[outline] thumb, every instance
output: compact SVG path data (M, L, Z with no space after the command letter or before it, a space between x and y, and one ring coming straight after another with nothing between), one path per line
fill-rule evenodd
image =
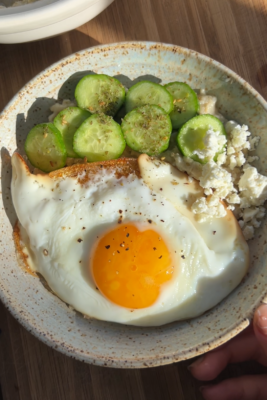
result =
M264 356L261 351L261 353L263 357L261 358L265 359L264 365L266 363L267 359L267 304L263 304L257 309L254 315L253 323L254 331L256 337L260 345L264 352Z

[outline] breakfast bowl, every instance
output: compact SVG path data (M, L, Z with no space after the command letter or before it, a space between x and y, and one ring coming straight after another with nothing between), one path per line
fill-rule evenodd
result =
M73 29L89 21L100 13L111 4L113 0L76 0L75 2L71 0L25 0L17 2L10 0L5 0L4 4L12 6L0 7L0 43L17 43L28 42L54 36ZM13 3L20 3L13 8Z
M103 366L122 368L139 368L159 366L191 358L213 349L234 337L249 325L255 308L266 299L266 261L266 225L264 221L256 231L255 238L249 241L250 257L250 265L248 273L236 289L216 306L198 317L154 327L133 326L87 318L62 301L48 290L44 280L31 274L18 265L13 237L13 228L17 219L11 197L11 155L16 151L23 155L26 136L34 125L47 121L51 113L50 108L57 102L66 99L73 100L73 90L80 78L91 72L114 76L127 87L132 86L132 81L149 80L163 84L177 80L188 83L194 89L203 90L217 97L219 112L227 119L233 119L242 124L247 124L253 134L261 137L261 143L256 152L259 157L257 168L263 175L267 175L265 160L267 140L267 103L251 86L229 69L217 62L194 51L168 44L148 42L126 42L116 44L97 46L72 55L49 67L26 85L7 106L0 117L2 203L0 216L2 235L1 241L0 298L10 312L26 329L52 348L81 361Z

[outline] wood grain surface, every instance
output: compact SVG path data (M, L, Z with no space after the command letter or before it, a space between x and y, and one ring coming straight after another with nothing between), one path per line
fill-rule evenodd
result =
M255 87L267 99L267 0L116 0L113 4L95 19L73 31L50 39L30 43L10 45L0 45L0 109L2 109L21 87L33 77L51 64L72 53L94 45L129 40L149 40L176 44L199 51L221 62L234 70ZM190 361L157 368L140 370L116 370L87 365L69 358L51 349L40 342L19 325L0 304L0 377L1 385L0 400L163 400L193 400L202 398L198 389L201 383L194 380L187 369ZM267 372L267 369L251 362L240 365L230 365L220 376L218 380L242 375Z

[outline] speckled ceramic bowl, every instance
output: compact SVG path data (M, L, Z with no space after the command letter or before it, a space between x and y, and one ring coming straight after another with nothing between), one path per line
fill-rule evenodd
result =
M258 165L262 173L267 175L265 159L267 140L267 105L263 98L243 80L230 70L209 58L189 50L170 45L142 42L132 42L95 47L69 57L49 68L35 78L18 93L6 108L0 118L2 189L0 220L1 232L0 298L18 321L27 329L49 346L77 359L99 365L132 368L157 366L193 357L210 350L232 338L247 326L255 308L266 297L267 287L266 223L259 229L254 240L249 243L251 254L251 265L249 273L238 288L215 308L198 318L188 321L172 323L158 328L141 328L85 319L48 291L39 280L18 267L12 237L12 230L16 217L12 204L10 192L11 169L10 156L16 149L23 153L23 143L28 132L34 124L46 121L49 114L49 108L57 99L72 98L75 85L80 77L89 71L117 76L127 86L138 77L148 75L156 81L163 83L176 80L185 81L195 88L204 88L218 97L220 112L227 117L249 125L252 132L262 137L258 151L261 161Z

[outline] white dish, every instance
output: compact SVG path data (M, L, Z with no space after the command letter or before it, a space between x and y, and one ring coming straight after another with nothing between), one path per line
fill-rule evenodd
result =
M21 6L4 8L0 8L0 43L19 43L33 41L57 35L75 28L87 22L103 11L107 7L111 4L113 0L40 0L33 3Z
M255 238L249 242L251 261L249 273L238 287L228 297L215 307L200 317L187 321L174 322L160 327L149 328L129 326L101 321L94 319L85 319L46 289L40 280L18 267L12 236L12 225L17 221L10 195L11 168L10 157L16 149L22 154L27 133L36 124L46 121L51 112L49 108L57 99L72 98L75 85L79 79L90 71L116 76L127 86L136 78L142 76L153 76L157 82L167 83L178 79L188 83L194 88L205 88L218 98L220 112L228 118L247 124L253 134L261 136L261 143L256 152L261 158L258 167L262 174L267 175L266 157L267 127L267 105L265 100L247 83L232 71L212 59L190 50L171 45L146 42L127 42L95 47L70 56L49 67L27 84L6 107L0 118L1 162L1 176L2 194L0 201L1 248L0 253L0 298L19 322L28 330L49 346L77 359L98 365L123 368L136 368L162 365L193 357L215 348L230 339L248 326L254 310L263 300L267 301L267 243L265 239L267 235L267 228L265 220L257 231Z

